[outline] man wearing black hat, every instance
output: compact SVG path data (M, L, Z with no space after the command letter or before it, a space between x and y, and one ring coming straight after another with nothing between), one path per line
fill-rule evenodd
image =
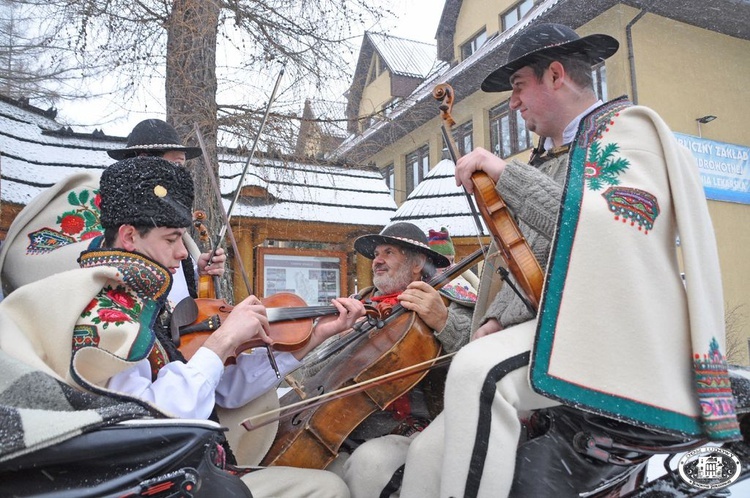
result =
M537 468L527 460L513 481L522 414L561 403L623 422L675 435L724 441L738 439L739 433L723 352L725 340L720 275L714 236L697 168L689 152L678 144L668 127L652 110L633 105L623 97L607 103L598 100L592 85L591 66L612 56L619 49L617 40L603 33L580 37L567 26L540 23L523 31L511 46L507 63L486 77L481 88L489 92L510 91L510 110L519 111L529 129L541 138L529 165L515 159L507 162L480 147L460 158L456 166L456 182L472 191L471 174L483 170L496 182L496 189L519 220L519 226L546 275L538 313L532 312L494 270L502 264L496 253L487 257L473 322L473 340L454 357L446 383L444 412L411 442L400 497L461 497L548 496L589 491L570 481L558 486L571 471L556 461ZM687 286L683 285L674 241L679 233L682 254L702 255L685 264Z
M202 152L199 147L190 147L182 145L175 129L163 120L155 119L147 119L137 124L128 136L126 148L107 150L108 155L117 161L131 157L144 156L160 157L183 166L186 161L200 156Z
M445 354L455 352L468 342L473 303L468 297L455 293L440 293L426 282L436 274L436 269L450 266L450 261L443 255L431 248L426 234L413 223L399 222L388 226L378 234L365 235L355 239L354 248L358 253L372 260L373 286L362 290L359 296L366 302L381 308L389 308L396 304L415 312L433 331ZM352 441L363 442L345 461L340 473L349 486L353 496L379 496L390 480L394 472L404 463L411 436L423 429L440 410L443 378L439 372L431 372L416 388L391 404L390 410L374 414L358 427L351 436ZM438 397L436 402L431 401L433 395Z
M107 154L114 159L119 160L134 157L160 157L176 164L184 165L186 161L200 156L202 152L199 147L191 147L182 145L176 130L168 123L159 119L147 119L138 123L132 130L128 137L126 148L108 150ZM173 288L170 294L170 300L174 303L178 303L183 299L191 296L196 297L195 282L195 270L213 276L223 276L226 257L223 249L218 248L211 265L206 265L209 253L202 253L195 262L190 258L184 260L182 270L175 275ZM189 235L185 233L184 242L191 250L191 255L197 255L199 250Z
M159 157L124 159L106 169L101 178L101 222L105 232L79 257L80 269L51 276L18 289L3 305L3 311L22 327L32 343L39 345L33 353L60 377L83 389L120 397L125 396L147 402L166 415L178 418L211 419L216 405L230 409L244 410L248 403L269 394L276 400L277 378L263 349L238 353L239 346L255 339L272 344L266 312L258 297L250 296L238 304L187 361L171 341L168 315L164 315L166 297L182 260L188 256L181 237L192 221L193 184L189 171ZM255 496L350 496L347 487L335 474L317 470L280 468L251 472L242 478ZM275 354L282 375L299 367L301 358L311 349L339 331L349 329L365 310L358 300L344 298L332 301L340 315L319 320L307 345L296 352ZM42 328L14 317L47 313L56 318L56 326ZM271 441L257 440L256 453ZM236 357L234 364L224 367L230 357Z
M0 274L5 295L12 292L15 288L57 272L77 267L75 261L80 252L88 247L90 240L101 234L97 189L100 175L96 173L79 173L66 178L37 197L19 213L10 228L0 255ZM183 166L185 161L200 156L201 149L182 145L175 129L161 119L147 119L137 124L128 136L126 147L107 151L109 156L117 160L135 157L160 157ZM207 265L209 253L203 255L187 233L184 240L190 250L191 258L184 261L182 270L176 274L169 298L173 305L190 296L196 297L195 282L195 273L223 276L226 256L220 247L216 252L211 265Z

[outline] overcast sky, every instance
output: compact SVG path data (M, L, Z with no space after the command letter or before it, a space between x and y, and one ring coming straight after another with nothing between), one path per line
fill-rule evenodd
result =
M76 131L89 132L96 128L101 128L109 136L126 136L135 124L145 118L165 118L163 81L153 81L149 87L144 89L138 100L128 102L129 112L123 109L122 101L116 97L98 99L91 101L69 103L63 102L58 105L58 121L73 126ZM397 18L372 27L372 31L379 31L404 38L431 43L435 43L435 34L444 3L444 0L384 0L383 4L391 6L391 10L397 14ZM356 43L357 48L361 43L361 37ZM350 68L353 74L355 60Z

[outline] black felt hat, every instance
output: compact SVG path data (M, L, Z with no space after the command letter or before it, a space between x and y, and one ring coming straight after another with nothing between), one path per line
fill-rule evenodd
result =
M553 58L563 55L579 54L588 60L592 65L601 62L615 53L619 47L619 42L613 37L603 34L597 34L581 37L572 29L564 25L547 23L532 26L520 34L510 49L507 63L491 73L482 83L481 89L486 92L497 92L511 90L510 76L520 69L544 58Z
M382 245L397 245L426 255L437 269L449 266L450 262L446 257L431 249L428 243L428 239L424 232L415 225L407 222L397 222L385 228L378 234L366 235L358 237L354 243L354 247L357 252L370 259L375 259L374 253L377 246Z
M200 147L187 147L182 145L175 129L163 120L155 119L150 119L139 122L129 134L126 149L115 149L107 151L108 155L114 159L121 160L130 157L134 157L142 153L163 153L169 151L184 151L187 159L191 159L201 155Z
M124 224L129 224L134 226L180 228L192 225L193 183L189 170L164 159L153 157L135 157L122 160L105 169L100 179L101 213L100 221L104 228L116 228Z

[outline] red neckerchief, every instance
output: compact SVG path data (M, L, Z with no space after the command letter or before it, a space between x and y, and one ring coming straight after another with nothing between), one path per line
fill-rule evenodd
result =
M399 293L394 293L390 294L370 297L370 300L375 303L375 308L380 312L381 316L385 317L389 315L393 307L399 303L398 298Z
M398 297L401 293L394 293L390 294L377 296L373 296L369 299L374 302L392 306L398 304Z

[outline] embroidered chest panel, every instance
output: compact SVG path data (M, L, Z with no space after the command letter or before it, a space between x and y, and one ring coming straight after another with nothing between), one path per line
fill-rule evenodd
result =
M621 111L632 104L624 99L615 101L600 108L582 121L578 144L585 147L585 158L583 164L583 178L588 191L601 192L607 207L614 216L614 220L629 224L645 234L652 230L660 211L658 200L655 195L643 189L621 185L623 175L633 166L627 158L619 154L620 148L616 142L603 143L604 134L614 127Z

